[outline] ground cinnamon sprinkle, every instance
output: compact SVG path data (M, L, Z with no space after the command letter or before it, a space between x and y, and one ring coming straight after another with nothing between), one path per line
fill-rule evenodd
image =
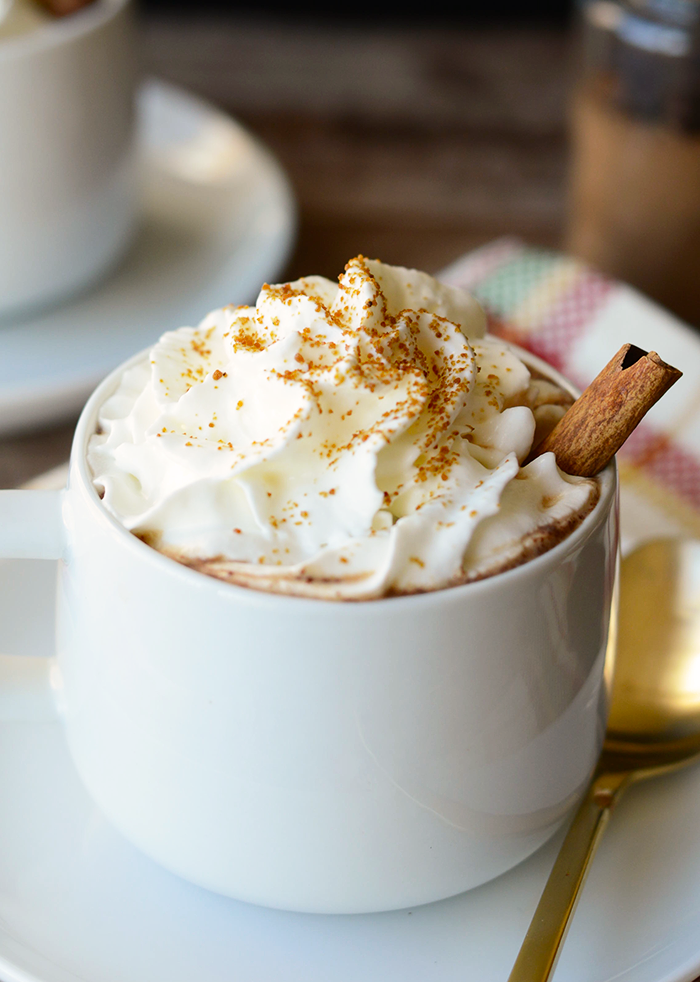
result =
M368 574L361 563L375 563L389 540L392 552L377 567L402 573L407 593L430 583L437 558L465 555L452 542L497 513L502 489L517 483L518 461L527 451L529 417L525 420L527 373L511 353L504 364L500 342L468 345L458 323L417 305L405 280L382 293L385 273L352 261L337 293L332 284L319 280L264 288L258 307L213 313L206 323L217 327L168 337L155 362L174 393L156 392L164 409L148 436L169 434L158 449L166 472L205 480L184 485L175 508L189 508L191 499L200 503L197 541L237 558L212 560L207 571L232 563L225 576L237 583L253 563L258 584L289 573L257 569L285 564L299 582L323 579L324 570L343 583ZM553 463L533 492L518 485L517 494L526 494L555 521L566 509L556 506L559 487ZM422 303L445 312L464 309L451 295L437 303L426 278L416 283ZM145 475L143 488L158 486L135 453L134 476ZM209 515L225 514L225 536L219 541ZM499 414L511 408L510 423L501 428ZM417 308L397 310L403 295ZM472 496L483 483L478 477L490 473L485 488ZM394 536L395 528L405 517L410 519ZM137 480L130 493L142 493Z

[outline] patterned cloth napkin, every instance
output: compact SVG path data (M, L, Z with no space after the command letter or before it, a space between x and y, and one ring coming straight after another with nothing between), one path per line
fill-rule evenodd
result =
M530 248L513 239L501 239L459 259L440 274L441 280L473 291L488 311L490 331L539 355L583 389L626 341L649 350L656 350L663 359L684 371L684 377L659 401L629 439L618 456L621 478L621 511L623 548L660 535L700 535L700 389L695 380L700 378L700 335L634 290L606 278L577 261L563 255ZM59 468L30 482L32 487L61 487L65 482L67 468Z
M578 261L562 255L531 248L514 239L501 239L463 257L439 274L441 280L472 291L487 309L491 332L540 356L581 388L587 385L626 341L648 350L656 350L662 359L683 371L683 378L654 406L618 454L621 482L621 517L623 550L652 538L670 535L694 535L700 538L700 386L700 335L632 288L606 278Z

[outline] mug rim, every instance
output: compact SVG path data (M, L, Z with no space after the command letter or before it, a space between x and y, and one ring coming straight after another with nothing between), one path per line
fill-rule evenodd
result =
M0 35L0 64L28 56L69 43L99 28L119 13L122 9L131 4L131 0L98 0L70 14L50 20L27 32L5 38Z
M97 519L122 539L124 546L134 550L134 560L150 562L165 575L183 577L194 589L227 590L232 599L253 606L265 608L296 605L336 617L340 611L357 609L383 611L388 603L398 614L402 605L422 604L426 608L444 603L459 602L497 588L500 583L511 584L549 566L556 566L585 542L599 525L605 521L617 498L618 478L616 457L596 476L600 486L600 495L595 505L575 529L554 546L537 556L507 570L469 582L441 587L433 590L365 599L319 598L277 593L227 582L184 565L149 546L127 529L105 508L92 480L87 459L88 441L94 434L98 410L113 393L124 372L149 357L150 345L120 364L99 383L88 398L77 423L72 443L68 484L69 491L77 477L85 501ZM576 398L580 394L576 387L545 361L516 345L498 338L530 366L550 377Z

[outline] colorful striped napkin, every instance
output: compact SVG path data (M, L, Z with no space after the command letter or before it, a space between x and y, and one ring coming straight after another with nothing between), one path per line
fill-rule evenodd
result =
M621 515L623 548L664 535L700 535L700 371L700 335L630 287L604 277L578 261L563 255L527 247L517 240L501 239L461 258L440 274L442 280L474 292L487 311L492 332L537 354L583 389L624 343L631 342L647 350L656 350L662 359L682 370L685 375L652 409L618 454L621 480Z

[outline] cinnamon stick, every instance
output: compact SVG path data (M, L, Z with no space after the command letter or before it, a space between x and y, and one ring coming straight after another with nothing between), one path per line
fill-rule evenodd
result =
M528 461L548 451L554 452L559 466L566 473L590 478L600 472L612 458L648 411L681 376L681 372L662 361L656 352L647 352L633 344L625 344L570 408L549 434L530 454Z

